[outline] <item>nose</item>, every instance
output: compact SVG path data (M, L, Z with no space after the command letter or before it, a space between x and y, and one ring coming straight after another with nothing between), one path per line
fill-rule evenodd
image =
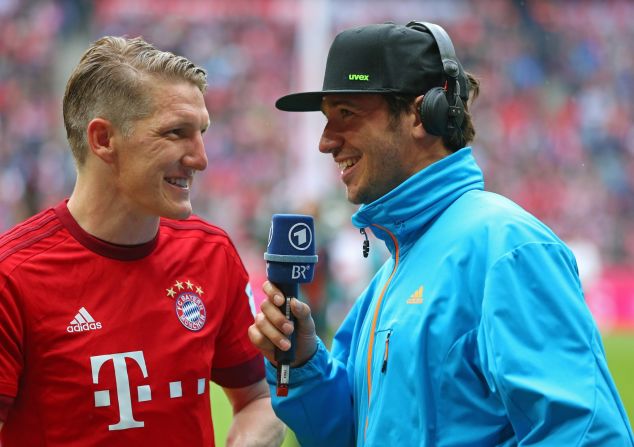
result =
M197 132L192 138L190 146L182 161L183 165L190 168L200 171L206 169L208 162L207 155L206 155L202 132Z
M331 153L335 152L342 147L343 143L343 138L336 132L332 128L329 124L326 124L321 136L319 144L319 151L323 153Z

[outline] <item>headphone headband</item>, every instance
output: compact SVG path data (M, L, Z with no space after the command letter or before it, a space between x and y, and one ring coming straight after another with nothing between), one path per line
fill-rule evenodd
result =
M434 38L438 47L445 74L453 79L457 79L459 72L459 67L453 44L447 32L440 26L436 24L428 22L411 21L407 25L407 27L418 28L422 31L428 31Z
M447 32L439 25L428 22L411 21L406 26L422 32L427 32L431 34L438 47L445 77L444 87L435 87L428 91L421 104L421 118L427 131L434 135L448 135L460 130L460 126L463 120L464 107L460 97L460 66L458 62L453 44Z

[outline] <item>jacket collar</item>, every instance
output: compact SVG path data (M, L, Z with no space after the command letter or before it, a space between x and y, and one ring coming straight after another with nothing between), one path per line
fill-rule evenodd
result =
M467 191L477 189L482 190L484 186L483 174L473 157L471 147L466 147L430 165L406 180L394 189L375 201L361 206L352 217L352 224L358 228L370 227L375 235L386 242L389 250L394 253L392 240L387 233L374 225L378 225L385 228L395 236L402 252L414 240L452 203Z

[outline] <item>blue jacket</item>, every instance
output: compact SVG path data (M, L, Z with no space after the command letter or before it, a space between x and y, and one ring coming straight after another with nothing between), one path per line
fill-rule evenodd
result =
M574 255L550 229L510 200L483 190L483 178L469 147L431 165L373 203L362 206L352 219L355 226L369 229L386 243L391 255L356 302L335 337L329 353L320 341L317 352L306 365L292 370L289 397L273 397L273 408L295 433L302 446L531 446L634 446L631 428L608 369L599 332L585 304ZM267 375L270 385L275 386L274 369L268 364Z

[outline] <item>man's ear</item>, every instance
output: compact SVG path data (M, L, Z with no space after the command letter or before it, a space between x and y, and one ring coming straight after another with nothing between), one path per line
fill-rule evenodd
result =
M415 138L424 138L427 134L423 125L421 117L420 108L422 102L425 95L420 95L415 99L414 104L414 111L415 119L413 131Z
M95 118L89 122L87 128L87 140L90 151L100 159L109 164L114 162L115 158L115 151L113 146L114 126L110 121L102 118Z

